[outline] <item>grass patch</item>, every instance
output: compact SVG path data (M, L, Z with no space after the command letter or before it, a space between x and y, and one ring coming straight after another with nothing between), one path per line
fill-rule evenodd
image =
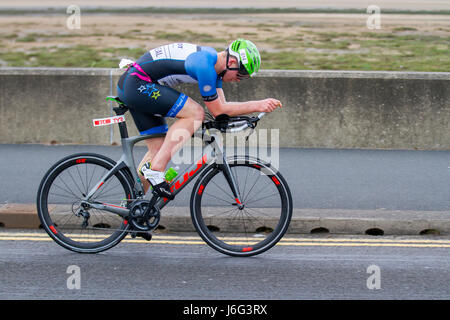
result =
M268 52L262 51L261 54L262 63L263 68L268 69L305 69L305 63L307 60L306 55L302 53L293 53L289 51L275 52Z
M268 69L289 69L312 70L354 70L373 71L377 70L390 71L407 71L450 72L450 59L443 54L439 55L432 55L426 58L418 57L413 54L405 54L394 57L389 55L377 54L326 54L322 53L308 54L303 53L295 54L291 52L286 52L268 53L266 52L262 54L263 68ZM434 62L434 59L440 59L438 64Z
M0 60L2 60L8 63L8 66L19 66L17 67L25 66L25 64L28 60L29 59L25 53L21 52L7 52L3 53L0 53Z
M7 39L14 39L18 37L18 34L14 33L15 34L10 34L2 36L2 38Z
M275 52L266 52L262 55L263 67L269 69L299 69L322 70L363 70L372 71L376 70L397 71L417 71L450 72L450 38L426 35L397 35L393 33L364 33L360 34L340 33L335 32L325 33L310 32L305 34L309 40L299 41L292 37L277 37L264 39L279 50Z
M337 32L320 32L309 30L298 30L291 34L259 34L250 28L245 36L252 38L262 49L262 68L267 69L352 70L433 71L450 72L450 36L414 34L400 34L396 32L365 32L359 33ZM98 32L84 35L77 33L51 35L47 34L31 33L21 38L15 33L7 35L6 39L16 39L17 43L39 41L32 50L9 52L5 40L0 50L0 59L11 66L81 67L109 67L116 68L121 57L137 59L147 50L143 48L119 48L82 45L76 45L63 48L54 46L40 47L45 40L69 37L84 37L95 36L100 38L107 37L112 44L115 39L128 38L139 40L143 47L146 40L158 40L158 42L189 42L214 46L219 52L224 47L217 44L227 44L232 37L228 34L215 35L187 30L180 32L155 31L150 33L141 32L137 29L133 29L124 34L104 33ZM259 28L276 27L271 24L259 24ZM78 39L74 39L73 43L80 43ZM403 27L396 31L406 31Z
M4 37L4 38L8 39L12 39L17 38L16 41L19 42L36 42L40 39L49 40L53 39L68 38L72 38L81 37L79 38L88 37L101 37L105 36L105 34L97 32L93 32L95 33L80 34L82 33L56 33L52 34L34 33L30 33L20 37L16 34L11 34Z
M392 30L398 32L409 31L418 31L418 29L411 27L397 27Z
M64 48L51 47L47 48L35 48L30 52L26 53L22 52L0 52L0 59L6 61L9 66L24 67L24 66L33 67L43 66L50 67L96 67L117 68L119 62L122 57L127 57L136 59L144 53L146 49L114 48L109 48L99 49L89 46L79 45L74 47Z
M20 38L17 38L16 41L19 42L36 42L37 40L37 39L33 34L29 34L29 35L24 36Z
M186 31L178 33L160 32L155 32L153 35L154 38L157 39L172 41L188 42L201 43L205 43L220 42L227 43L228 39L217 38L212 35L205 33L200 33L194 32L190 30L186 30Z

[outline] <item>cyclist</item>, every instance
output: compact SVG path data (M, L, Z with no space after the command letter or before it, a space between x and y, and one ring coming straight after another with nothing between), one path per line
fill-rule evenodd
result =
M166 133L165 137L150 139L146 140L148 151L139 165L139 173L146 193L149 187L148 180L159 195L166 198L173 199L169 186L165 179L165 169L172 156L200 126L204 118L204 109L196 101L171 87L180 83L197 82L205 104L212 115L216 117L221 114L232 116L248 114L255 112L270 112L281 106L281 102L272 98L257 101L237 102L227 102L222 87L222 82L238 82L253 76L259 71L261 60L258 50L251 41L243 39L236 39L224 51L218 52L214 48L185 43L175 43L162 46L148 51L135 62L127 61L128 70L120 77L118 84L118 96L129 108L140 134ZM165 117L178 118L168 129ZM180 129L187 133L180 136Z

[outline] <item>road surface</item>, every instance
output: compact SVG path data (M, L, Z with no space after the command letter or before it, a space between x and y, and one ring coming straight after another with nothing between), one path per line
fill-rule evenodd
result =
M450 276L450 237L381 237L317 236L286 236L277 246L258 256L247 258L238 258L226 256L215 251L203 243L200 239L187 241L184 234L157 234L151 242L127 238L114 248L100 254L77 254L58 246L44 232L16 231L0 232L0 299L125 299L148 300L156 299L195 300L229 300L234 299L257 300L278 299L282 300L313 299L375 299L379 300L402 299L450 299Z
M280 171L290 186L295 208L302 209L396 210L437 211L448 211L450 207L450 151L378 150L292 149L282 148L276 156ZM66 146L53 146L24 144L22 145L0 145L0 205L8 203L35 203L38 186L46 171L57 161L66 156L74 153L87 152L99 153L116 160L120 159L121 147L76 145ZM193 183L179 194L173 203L174 206L188 206ZM138 146L135 150L135 161L139 162L146 148ZM180 173L188 164L179 164Z

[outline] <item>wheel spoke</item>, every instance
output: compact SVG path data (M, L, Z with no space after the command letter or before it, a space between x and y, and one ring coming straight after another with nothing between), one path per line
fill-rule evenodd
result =
M273 193L269 195L261 197L255 200L249 199L245 201L245 205L249 205L248 204L257 202L261 200L271 198L269 197L279 196L279 193L277 192L275 193ZM251 200L253 201L250 201Z
M67 172L70 176L74 184L80 193L81 196L83 193L76 182L75 181L75 180L72 175L70 171L70 168Z
M204 194L214 198L218 200L222 201L230 205L234 204L233 203L218 197L209 193L205 192L204 193Z
M234 201L234 197L227 192L228 191L223 190L223 188L222 188L213 181L212 182L213 184L227 195Z
M251 192L255 186L256 184L259 180L261 176L260 174L257 179L255 181L251 188L248 192L246 196L245 196L243 200L245 201L243 202L245 202L248 196Z

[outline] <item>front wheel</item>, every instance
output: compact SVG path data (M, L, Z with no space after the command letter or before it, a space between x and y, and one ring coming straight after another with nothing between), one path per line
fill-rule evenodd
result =
M191 216L194 226L199 234L206 243L219 252L233 256L251 256L264 252L276 244L283 236L287 230L292 216L292 197L287 183L278 171L269 164L255 158L247 157L236 157L227 160L237 185L242 200L243 208L239 208L220 166L213 164L205 171L197 181L192 192L190 205L191 209Z

